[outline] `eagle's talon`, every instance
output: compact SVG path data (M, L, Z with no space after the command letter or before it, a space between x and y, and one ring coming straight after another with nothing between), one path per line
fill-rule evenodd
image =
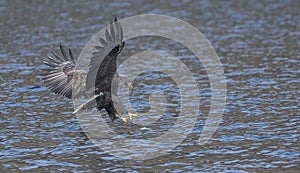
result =
M130 121L131 119L132 121L132 117L137 117L138 115L139 114L128 113Z
M128 118L121 118L124 123L127 123L128 122Z

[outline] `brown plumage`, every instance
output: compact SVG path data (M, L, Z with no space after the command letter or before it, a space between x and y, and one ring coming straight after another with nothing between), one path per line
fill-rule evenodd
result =
M122 28L119 22L115 18L115 21L111 23L109 29L106 30L105 35L105 39L99 38L100 46L96 46L97 52L94 52L90 62L89 70L87 73L79 68L77 64L71 49L66 52L62 45L60 48L60 55L53 51L51 55L48 56L48 61L43 61L49 68L45 69L46 73L42 79L43 83L54 93L70 98L77 98L84 97L90 100L80 106L74 111L76 112L92 109L96 104L97 110L105 109L108 113L110 118L113 120L120 117L123 112L118 112L115 108L115 104L122 104L115 95L115 86L112 87L112 81L117 69L116 61L118 56L124 48L125 42L123 42L123 35ZM116 73L118 81L119 81L120 76ZM91 88L95 88L94 91L90 91Z

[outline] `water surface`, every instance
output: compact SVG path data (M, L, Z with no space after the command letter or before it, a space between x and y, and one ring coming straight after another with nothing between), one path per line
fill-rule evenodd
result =
M101 171L116 172L251 172L270 170L295 172L300 169L300 124L299 109L300 63L300 5L299 1L262 2L258 1L228 1L224 2L194 1L175 2L171 1L154 2L138 1L127 2L107 1L103 2L93 1L84 2L70 1L0 1L1 20L0 87L0 124L0 172L28 171L79 172ZM148 37L129 41L124 56L143 50L160 49L169 51L181 59L189 68L197 81L201 98L200 114L193 130L186 140L167 155L145 161L125 160L111 156L97 147L83 134L77 119L73 112L71 101L50 93L40 82L40 70L44 67L41 62L51 50L62 44L77 50L77 54L90 38L116 16L122 18L145 13L152 13L169 15L191 23L203 33L215 48L224 67L228 89L225 113L217 131L207 144L200 146L196 145L204 122L208 115L211 95L209 81L204 68L194 55L185 48L169 40ZM171 127L180 105L178 101L178 90L165 74L147 73L139 76L134 83L136 87L130 96L134 108L141 112L149 110L148 95L155 90L167 93L169 104L165 118L147 127L154 129L145 133L127 125L121 127L130 132L127 137L140 138L159 134Z

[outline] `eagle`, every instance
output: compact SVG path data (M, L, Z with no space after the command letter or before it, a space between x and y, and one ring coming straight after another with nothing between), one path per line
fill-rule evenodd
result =
M60 54L52 50L52 55L48 55L47 60L43 62L47 67L43 76L42 79L43 84L56 94L61 95L70 99L85 97L87 101L76 108L74 113L81 111L87 111L92 109L96 106L99 111L105 109L112 121L118 118L122 119L124 123L132 119L133 116L137 116L138 115L126 112L127 111L119 112L117 111L116 106L122 107L123 105L119 98L116 95L118 85L119 81L126 85L131 89L133 89L128 77L117 73L117 58L124 48L125 44L123 40L123 31L120 22L115 18L114 22L110 23L109 28L105 30L105 38L99 38L99 43L101 44L95 47L97 51L93 52L93 56L91 58L88 72L81 69L77 62L77 58L75 58L71 49L66 50L61 44L60 47ZM128 118L123 118L122 115L124 112L129 114ZM117 110L125 110L123 108ZM118 81L113 81L115 79Z

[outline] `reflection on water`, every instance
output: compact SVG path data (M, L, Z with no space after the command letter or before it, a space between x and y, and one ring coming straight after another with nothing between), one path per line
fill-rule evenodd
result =
M185 171L212 172L228 171L252 172L268 169L294 172L300 169L299 128L300 123L299 112L299 76L300 18L298 1L287 1L274 3L246 1L211 2L156 2L152 3L142 2L88 2L82 3L74 2L2 1L0 5L1 31L0 106L1 122L0 145L0 172L10 172L27 170L36 172L45 171L66 171L73 172L102 170L115 172L150 171L181 172ZM142 13L158 13L180 18L194 25L211 41L222 61L227 81L228 92L226 108L223 119L217 131L207 144L200 146L196 145L204 121L208 116L211 95L209 81L204 68L194 55L183 47L169 40L148 37L128 42L125 57L138 51L155 49L166 50L180 58L189 68L197 81L201 98L200 115L192 132L184 142L167 155L145 161L122 160L109 155L94 145L82 131L75 115L71 114L73 109L70 101L49 93L47 89L41 85L39 75L43 59L51 49L61 44L76 48L80 51L90 37L116 16L121 18ZM157 84L158 74L140 74L136 81L136 88L130 96L133 106L142 112L150 108L146 98L153 89L161 90L168 95L169 106L165 118L152 125L147 126L144 131L124 124L120 132L132 138L141 138L145 135L159 135L163 129L170 128L180 105L177 101L177 88L172 86L173 83ZM165 79L163 74L159 80ZM119 124L113 123L114 128Z

